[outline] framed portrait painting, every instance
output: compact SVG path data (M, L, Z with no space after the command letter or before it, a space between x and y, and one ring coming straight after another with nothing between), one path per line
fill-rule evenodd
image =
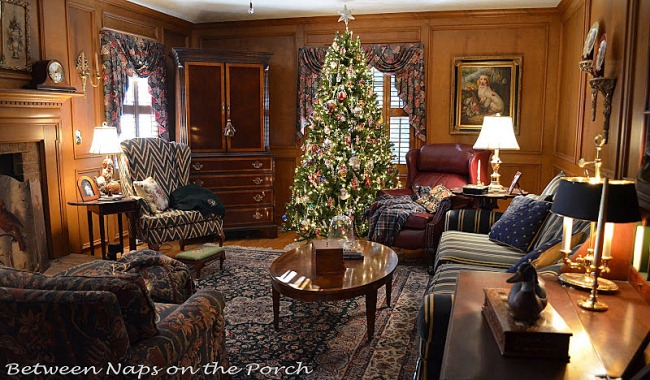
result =
M30 34L29 27L30 19L29 14L30 6L27 2L20 0L0 0L0 68L25 71L31 70L31 64Z
M82 201L85 202L98 199L99 197L99 191L97 185L93 179L87 176L80 176L77 182L78 187Z
M493 116L498 115L512 117L515 133L519 134L519 116L522 57L457 57L453 59L451 104L453 108L451 114L451 134L457 134L480 133L484 116Z

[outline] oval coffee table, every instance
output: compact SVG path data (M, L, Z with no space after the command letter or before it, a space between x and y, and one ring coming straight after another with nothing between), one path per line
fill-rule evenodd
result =
M307 244L283 254L274 260L270 269L272 284L274 327L278 329L279 325L279 303L281 294L300 301L331 301L347 299L365 295L366 299L367 329L368 340L372 339L374 332L377 298L377 291L381 286L386 285L386 304L390 307L392 280L392 276L398 262L398 258L395 252L389 248L380 244L360 240L364 260L345 260L345 272L338 274L316 275L311 243Z

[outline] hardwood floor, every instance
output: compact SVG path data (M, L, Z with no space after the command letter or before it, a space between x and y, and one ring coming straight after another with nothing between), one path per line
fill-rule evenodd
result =
M262 248L278 250L290 249L305 242L295 242L298 237L294 232L289 232L279 231L277 238L270 239L268 238L248 237L243 235L227 235L223 246L236 246ZM51 276L77 265L94 260L101 259L100 247L95 247L95 256L80 254L71 254L51 261L51 266L44 273ZM418 250L410 250L393 248L400 258L417 259L424 259L424 252L422 249ZM168 256L173 257L181 251L178 242L169 242L162 245L158 250ZM185 245L185 250L190 249L204 244L207 240L199 239ZM143 243L138 245L137 249L147 249L147 245Z
M279 231L276 239L247 237L242 235L238 235L227 236L223 246L236 246L266 248L270 249L281 250L290 245L296 243L295 241L298 236L292 232L285 232ZM45 272L46 275L54 275L75 266L94 260L101 259L101 248L96 246L95 249L95 257L88 254L72 254L52 260L49 267ZM181 251L178 242L169 242L162 245L159 251L166 255L173 257ZM197 240L187 244L185 248L187 250L203 244L207 241L202 239ZM138 249L148 249L147 245L143 243L137 246Z

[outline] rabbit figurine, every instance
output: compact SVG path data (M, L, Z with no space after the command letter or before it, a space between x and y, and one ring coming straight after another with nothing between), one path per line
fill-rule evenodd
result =
M516 319L533 323L547 305L547 299L546 292L541 284L539 283L536 269L529 261L520 265L517 271L507 282L513 284L508 296L508 303L511 314Z

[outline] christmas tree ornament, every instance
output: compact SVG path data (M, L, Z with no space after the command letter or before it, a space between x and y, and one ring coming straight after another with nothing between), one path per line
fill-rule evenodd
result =
M341 188L339 198L342 200L346 200L350 198L350 194L348 192L345 188Z
M353 108L352 112L355 117L361 117L363 112L363 109L361 107L357 106L358 107Z
M349 163L352 169L359 172L361 163L359 157L355 155L350 158Z
M336 101L332 100L328 100L325 104L326 104L327 109L330 114L334 113L336 109Z
M347 94L344 92L342 91L338 93L338 99L339 101L343 101L347 98Z

